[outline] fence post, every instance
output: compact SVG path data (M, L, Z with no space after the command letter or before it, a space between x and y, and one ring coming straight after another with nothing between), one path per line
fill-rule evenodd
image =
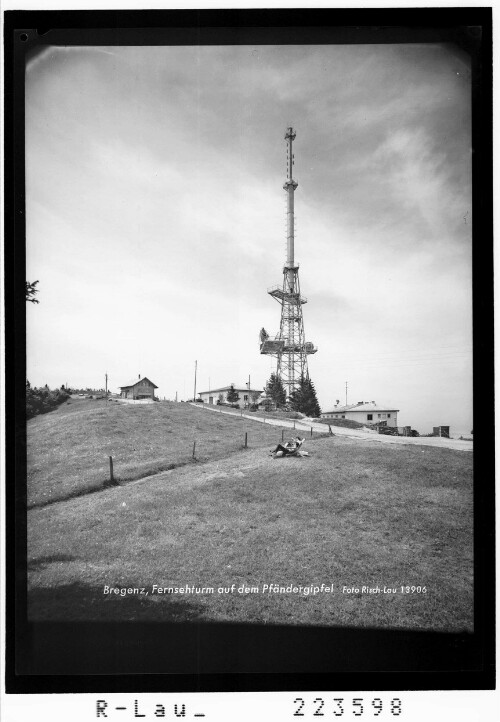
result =
M293 424L294 431L296 427L296 423L294 419L294 426Z
M331 425L329 424L328 426L329 430L329 434L332 435Z
M282 443L284 440L284 429L282 429Z
M113 461L112 456L109 456L110 475L110 481L111 483L115 483L113 472Z
M247 448L247 440L248 432L245 432L245 447L243 448Z
M194 459L195 457L196 441L194 441L193 446L192 458Z
M310 427L310 435L312 439L313 436L313 429L314 428Z

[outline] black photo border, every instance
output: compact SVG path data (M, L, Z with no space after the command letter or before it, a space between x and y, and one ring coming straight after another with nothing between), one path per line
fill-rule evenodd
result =
M493 306L492 102L492 12L490 8L409 9L249 10L4 11L5 123L5 337L6 467L5 471L7 564L6 569L6 692L15 694L79 692L270 691L335 689L368 690L494 689L495 648ZM274 44L375 43L448 42L471 57L472 73L474 391L474 459L475 631L471 635L389 630L268 626L229 624L61 623L32 623L26 619L26 433L25 400L26 363L25 272L24 84L26 59L47 45Z

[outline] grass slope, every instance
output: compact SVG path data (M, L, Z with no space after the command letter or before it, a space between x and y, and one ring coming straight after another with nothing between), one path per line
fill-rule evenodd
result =
M311 457L274 460L258 449L202 465L187 466L148 479L29 512L29 613L32 620L198 620L293 624L334 625L452 631L473 630L472 456L446 449L383 444L335 436L306 442ZM262 593L263 584L330 585L333 592L314 595ZM213 587L215 594L153 595L151 585ZM121 596L103 594L104 585L123 588L144 588L149 594ZM259 586L259 593L217 593L218 587L229 588L232 583ZM396 588L396 594L362 594L362 585ZM400 585L425 585L427 594L401 594ZM358 593L344 594L343 586L360 588ZM212 424L212 414L203 416L204 424Z
M28 445L28 507L65 499L102 488L109 479L109 456L113 457L115 477L122 481L128 481L187 464L192 463L193 443L196 440L196 460L201 461L220 458L242 451L247 431L249 447L271 446L281 439L281 429L250 421L242 418L207 412L202 416L202 411L184 403L127 404L90 400L74 400L50 413L28 421L27 439ZM287 439L292 432L288 429L284 432Z

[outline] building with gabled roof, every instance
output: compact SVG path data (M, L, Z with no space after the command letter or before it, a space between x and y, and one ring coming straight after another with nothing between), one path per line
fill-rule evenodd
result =
M355 404L344 406L334 406L333 410L321 414L321 418L342 419L346 419L366 424L374 424L386 426L397 426L397 414L399 410L387 405L378 404L374 401L360 401Z
M140 374L137 380L132 381L129 383L119 387L120 389L120 397L123 398L136 400L141 399L149 399L154 400L154 390L158 388L157 386L146 377L141 378Z

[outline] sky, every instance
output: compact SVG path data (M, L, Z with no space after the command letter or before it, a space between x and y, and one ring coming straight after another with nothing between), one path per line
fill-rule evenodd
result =
M26 176L27 280L39 280L39 304L27 304L28 378L33 386L104 387L106 371L112 391L142 375L157 383L160 398L192 398L197 360L197 392L231 384L262 389L277 361L259 353L259 332L263 325L272 336L279 330L280 306L266 291L281 282L286 253L286 157L285 128L295 128L295 259L299 264L306 338L319 348L308 361L322 411L330 411L337 400L350 403L372 400L399 410L398 422L428 434L436 425L449 425L453 434L469 434L472 427L472 328L470 67L467 60L451 46L436 44L148 47L49 47L28 63L26 91Z

